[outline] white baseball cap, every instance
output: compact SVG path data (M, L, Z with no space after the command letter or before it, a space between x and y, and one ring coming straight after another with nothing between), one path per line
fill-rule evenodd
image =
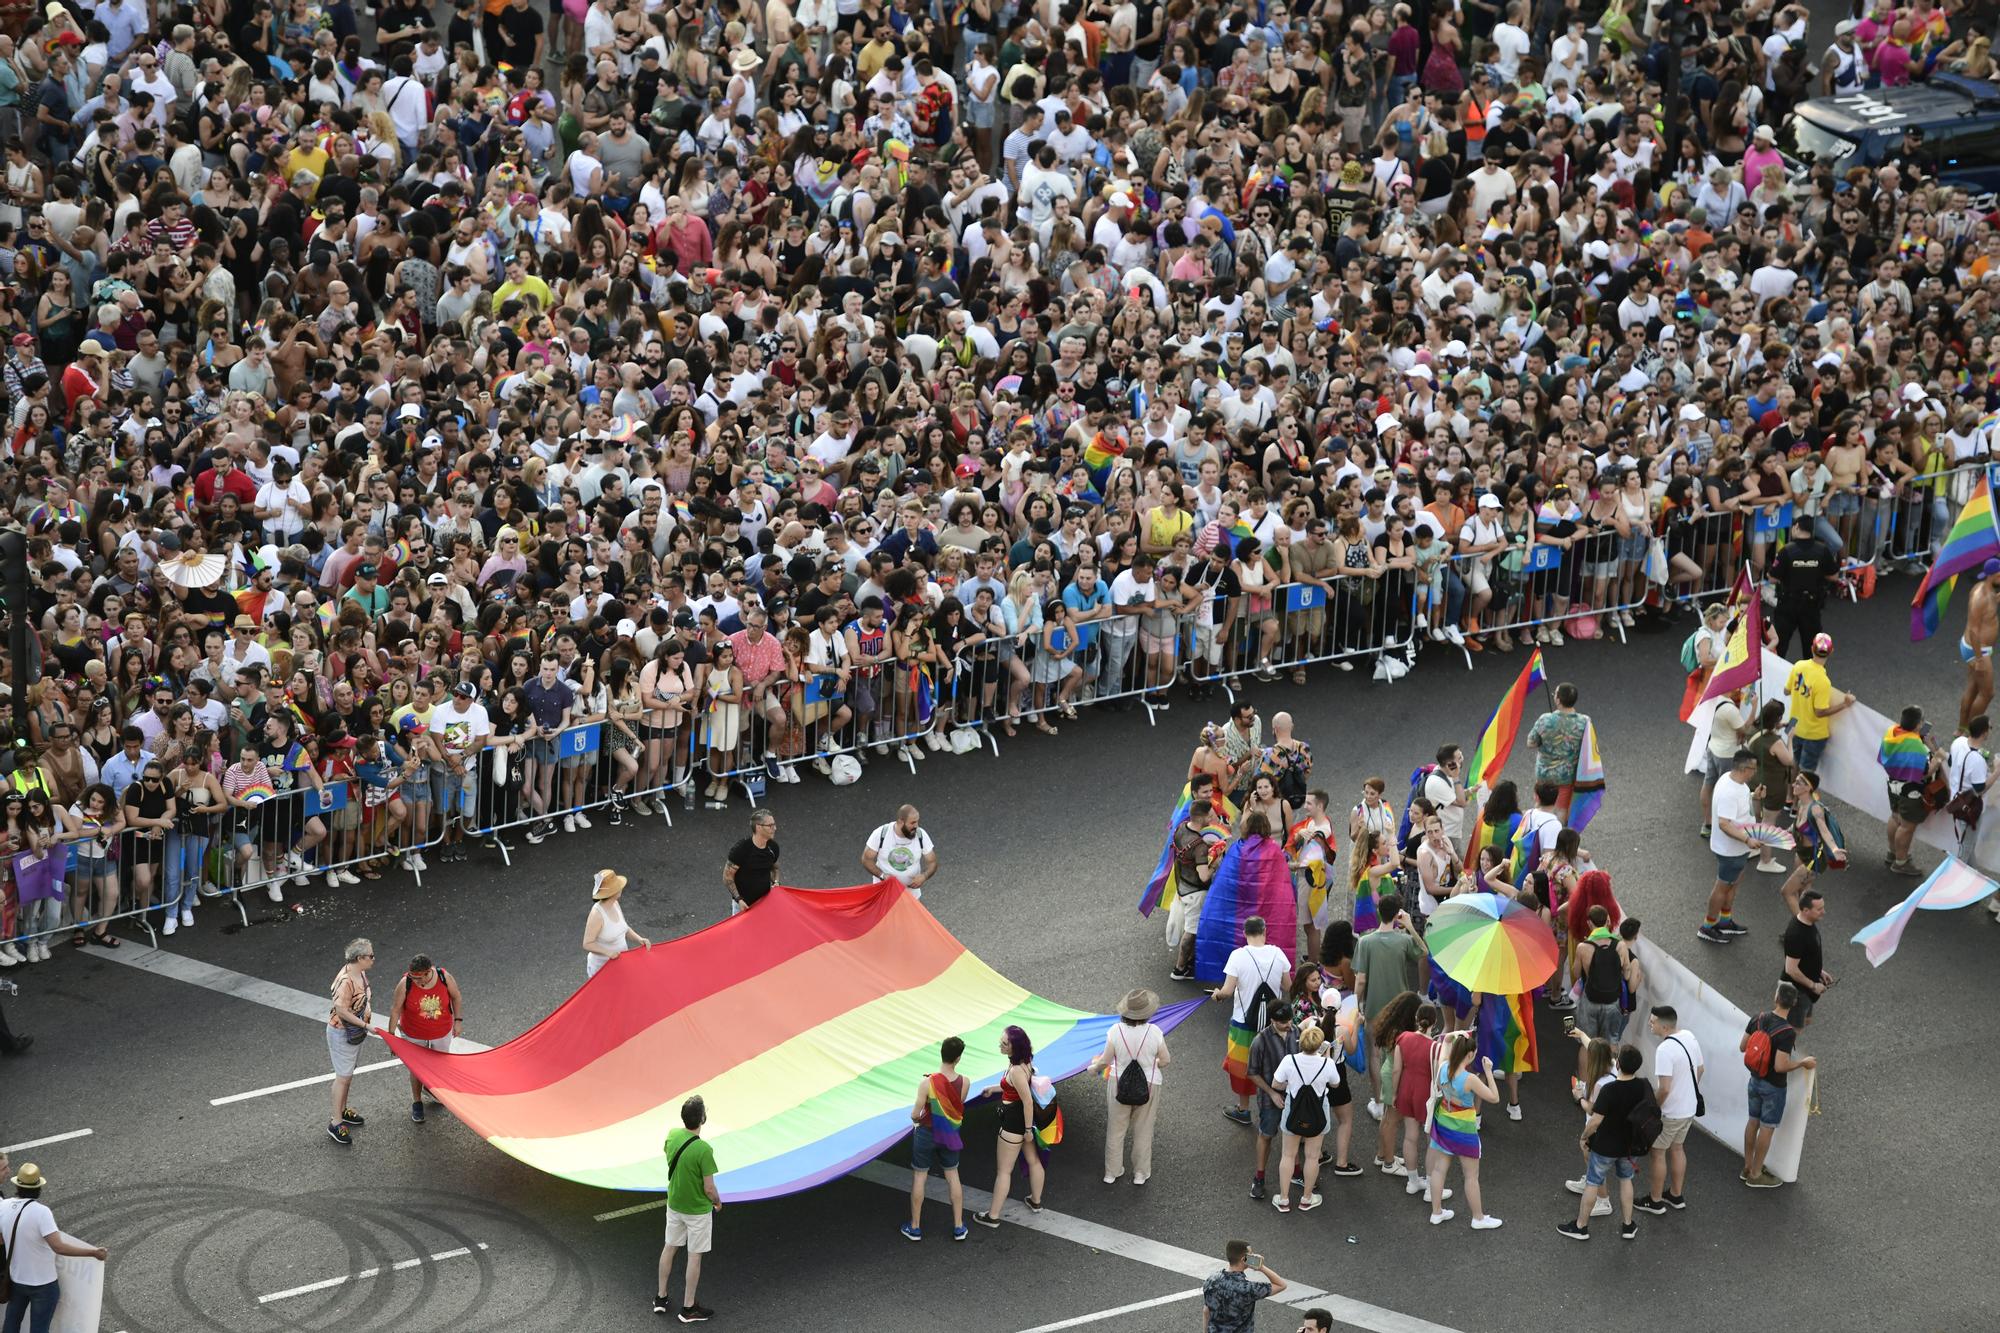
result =
M1681 406L1679 413L1680 420L1694 422L1704 420L1706 413L1698 406L1692 403Z

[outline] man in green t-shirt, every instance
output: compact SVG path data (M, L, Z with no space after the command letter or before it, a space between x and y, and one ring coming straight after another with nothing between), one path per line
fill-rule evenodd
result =
M702 1258L711 1248L713 1219L722 1206L715 1182L716 1160L712 1147L700 1135L707 1116L701 1096L689 1096L680 1109L683 1128L671 1131L662 1148L670 1163L664 1247L659 1260L658 1289L653 1312L662 1315L677 1313L682 1323L706 1322L714 1313L695 1302ZM667 1294L675 1253L684 1243L688 1251L683 1305L676 1312Z
M1404 910L1399 894L1384 894L1376 903L1382 926L1357 940L1351 964L1356 977L1356 993L1363 1016L1365 1033L1373 1033L1376 1018L1397 995L1407 990L1422 995L1426 989L1424 975L1427 954ZM1384 1052L1373 1048L1371 1036L1371 1057L1368 1067L1371 1096L1368 1110L1379 1120L1382 1091L1379 1072L1383 1068Z

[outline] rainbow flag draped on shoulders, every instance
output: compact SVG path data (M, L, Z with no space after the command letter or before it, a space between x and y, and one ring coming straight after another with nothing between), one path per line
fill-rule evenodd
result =
M967 1100L993 1094L1007 1068L999 1038L1009 1024L1023 1028L1034 1042L1038 1074L1057 1081L1081 1072L1102 1049L1116 1017L1074 1010L1024 991L968 951L896 881L819 891L779 886L749 910L696 933L612 960L546 1019L498 1048L470 1054L444 1054L389 1036L390 1047L463 1123L505 1153L539 1170L597 1188L664 1191L667 1161L659 1148L687 1095L703 1094L722 1197L729 1202L784 1196L844 1175L911 1133L912 1089L926 1083L943 1037L961 1036ZM1202 1004L1194 999L1163 1008L1153 1021L1170 1030ZM1052 1143L1062 1132L1052 1117L1036 1138ZM1037 1120L1043 1119L1045 1086L1036 1079Z
M1245 942L1243 922L1253 914L1266 920L1268 941L1291 954L1297 949L1298 932L1297 899L1283 846L1278 840L1250 834L1231 844L1219 863L1203 902L1197 934L1194 967L1197 978L1207 984L1220 984L1229 954Z
M1885 771L1890 782L1920 784L1925 780L1929 762L1929 747L1918 733L1906 730L1900 726L1890 726L1879 747L1878 762Z
M960 1150L963 1146L962 1132L965 1110L964 1096L958 1081L935 1071L930 1076L927 1096L932 1140L939 1147L951 1150Z
M1996 528L1996 517L1992 498L1993 466L1989 466L1979 479L1912 600L1911 639L1919 642L1935 633L1958 576L1981 567L1988 558L2000 558L2000 528Z
M1142 916L1148 916L1157 908L1170 908L1178 895L1178 885L1175 873L1172 842L1174 833L1187 818L1192 801L1189 785L1185 784L1168 823L1166 839L1155 867L1142 894L1138 909ZM1210 800L1221 802L1210 843L1225 842L1237 816L1237 810L1217 786Z
M1093 485L1100 494L1108 493L1110 475L1115 462L1126 453L1127 446L1124 440L1099 433L1092 437L1082 456L1082 461L1088 472Z

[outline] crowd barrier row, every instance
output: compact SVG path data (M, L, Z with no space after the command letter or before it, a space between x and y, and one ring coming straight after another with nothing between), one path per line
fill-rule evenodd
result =
M44 850L16 852L0 907L0 968L28 960L59 942L131 922L154 944L211 902L248 925L249 905L322 880L330 888L429 869L428 857L463 858L476 843L511 863L519 848L555 833L658 816L671 826L673 806L756 804L809 768L844 786L874 762L901 763L913 772L933 753L989 751L1025 728L1054 731L1084 708L1140 709L1157 725L1177 684L1198 701L1217 691L1232 701L1245 684L1367 667L1378 682L1399 680L1424 646L1455 648L1471 666L1470 640L1489 648L1623 635L1637 614L1729 596L1744 560L1759 574L1789 537L1791 506L1659 525L1643 544L1601 535L1568 548L1541 542L1494 555L1453 557L1434 568L1347 573L1088 623L1007 631L997 608L985 628L969 622L946 649L939 637L882 632L872 656L850 635L762 681L702 679L659 720L598 718L556 732L508 737L461 757L435 742L405 763L314 782L295 773L296 788L236 797L221 807L105 834L67 812ZM1822 540L1840 539L1850 593L1862 568L1926 566L1973 491L1983 464L1911 477L1823 516Z

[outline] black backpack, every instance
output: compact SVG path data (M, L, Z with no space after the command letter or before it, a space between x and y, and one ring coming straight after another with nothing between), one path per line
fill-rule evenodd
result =
M1252 993L1245 1015L1245 1025L1251 1033L1261 1032L1267 1024L1269 1009L1281 999L1269 981L1264 979L1260 969L1258 986Z
M1617 1002L1621 995L1622 970L1616 941L1586 940L1593 945L1593 957L1586 971L1584 982L1585 997L1595 1004L1609 1004Z
M1302 1087L1293 1090L1284 1125L1285 1132L1303 1138L1310 1138L1323 1135L1327 1129L1328 1119L1325 1099L1312 1088L1309 1079ZM1294 1066L1300 1073L1305 1073L1296 1055L1293 1060ZM1323 1072L1329 1060L1323 1056L1321 1066L1317 1072Z
M1633 1156L1648 1152L1663 1130L1664 1124L1660 1106L1650 1086L1644 1085L1643 1097L1628 1113L1626 1118L1627 1146Z
M1150 1103L1151 1090L1150 1077L1135 1055L1129 1055L1117 1078L1114 1090L1115 1100L1118 1104L1135 1107Z

